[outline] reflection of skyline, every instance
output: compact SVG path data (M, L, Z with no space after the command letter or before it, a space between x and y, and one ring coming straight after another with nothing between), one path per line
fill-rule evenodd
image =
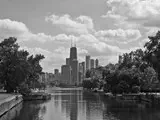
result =
M86 111L85 102L84 103L83 98L82 91L74 90L75 91L71 90L72 91L68 90L70 91L63 91L64 93L62 94L60 100L59 98L60 103L58 103L56 99L55 98L55 103L61 104L62 105L56 105L60 107L62 114L66 116L66 120L82 120L77 118L83 118L83 120L84 120L85 116L86 116L85 111ZM67 94L64 94L65 93Z
M93 95L89 93L84 93L81 91L76 90L74 90L69 91L65 91L66 95L64 93L62 94L60 99L59 100L61 105L57 105L61 107L61 111L63 115L65 115L67 119L65 120L90 120L103 119L103 117L102 104L100 102L99 95ZM55 103L57 101L56 99Z
M77 96L75 95L70 95L70 102L71 106L70 113L70 120L77 120L78 111L77 107L78 108L77 104L77 100L78 94ZM76 91L75 90L73 94L76 94L78 92Z

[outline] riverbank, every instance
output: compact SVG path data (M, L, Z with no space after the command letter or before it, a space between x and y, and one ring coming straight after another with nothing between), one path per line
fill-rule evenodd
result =
M51 94L43 92L35 92L28 95L24 96L23 97L24 102L25 101L38 100L47 100L51 99Z
M160 105L160 94L158 93L141 93L133 94L135 93L129 94L118 94L114 95L111 93L104 93L104 95L110 98L113 98L118 100L127 101L139 102L143 102L147 103Z
M23 101L22 95L16 94L18 95L14 94L0 94L0 117L11 109L15 106Z

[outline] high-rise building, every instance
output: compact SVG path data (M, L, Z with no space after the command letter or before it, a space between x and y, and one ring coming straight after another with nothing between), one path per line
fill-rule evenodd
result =
M77 59L77 48L75 47L71 47L70 50L70 61L74 61L72 60Z
M60 81L61 77L61 76L58 69L54 69L54 80L56 81Z
M94 59L91 59L90 62L90 66L91 68L95 68L94 65L94 61L95 63Z
M66 65L70 65L70 58L66 58Z
M83 72L83 68L82 63L79 63L79 72L83 73L81 72Z
M78 73L79 69L78 68L78 61L79 60L75 59L74 60L73 59L71 63L72 73L72 83L70 84L74 85L78 85L79 83L78 77L79 79Z
M90 56L88 54L86 57L86 70L89 70L90 68Z
M121 64L123 60L123 58L120 54L119 57L118 63Z
M82 72L79 72L78 74L79 76L79 78L78 81L79 79L78 84L82 84L83 78Z
M83 76L84 72L83 69L84 71L83 67L83 63L79 63L79 83L81 84L83 80Z
M75 47L71 47L70 50L70 64L72 72L71 71L72 75L72 80L71 84L74 85L78 85L79 83L79 79L78 81L79 76L78 75L79 71L78 66L77 53L77 48Z
M62 65L61 68L61 83L68 84L72 83L71 82L71 67L68 65Z
M56 74L54 75L59 74L59 70L58 69L54 69L54 74Z
M99 60L97 58L95 61L96 69L99 65Z
M84 80L85 76L85 71L86 73L85 66L85 62L82 62L82 66L83 70L82 75L82 80Z

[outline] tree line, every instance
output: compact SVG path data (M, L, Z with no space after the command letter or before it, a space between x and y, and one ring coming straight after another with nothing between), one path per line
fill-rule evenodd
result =
M123 55L119 56L119 60L118 63L114 64L110 63L103 67L98 67L98 71L101 71L103 77L99 77L98 81L95 84L95 79L94 78L89 81L83 81L83 87L90 89L95 88L95 86L98 88L100 83L103 83L103 88L105 92L120 93L136 93L141 91L142 92L160 92L160 83L159 85L160 79L160 31L158 31L155 36L149 36L149 41L145 43L143 51L142 49L138 49L134 51L132 51L128 53L124 53ZM86 72L86 77L91 77L92 70L90 70ZM97 68L93 70L96 71L97 71ZM90 87L92 84L94 87Z

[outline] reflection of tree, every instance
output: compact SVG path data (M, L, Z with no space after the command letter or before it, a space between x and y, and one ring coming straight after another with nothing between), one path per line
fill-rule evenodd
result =
M102 113L103 113L102 109L103 105L102 107L102 101L100 101L100 95L97 93L90 92L86 91L84 91L83 94L83 100L86 101L86 118L87 120L98 119L102 119Z
M46 110L46 106L43 106L40 111L41 116L45 116L43 115L45 114L47 109Z
M41 118L39 117L42 117L46 112L46 106L43 106L43 101L31 101L29 102L24 102L23 104L23 108L21 110L19 115L18 115L13 119L11 120L22 120L23 117L23 120L36 120Z
M148 106L147 108L146 104L138 103L134 102L136 103L129 101L131 102L123 101L118 101L114 99L107 98L103 96L101 96L101 100L103 103L103 119L107 119L109 120L109 118L113 118L115 120L150 120L152 116L152 119L154 120L158 119L152 114L157 111L157 107L155 110L155 108L150 106L150 107Z
M93 102L98 102L99 100L99 95L95 93L95 94L92 93L88 91L84 91L83 94L83 100L85 100L92 103Z

